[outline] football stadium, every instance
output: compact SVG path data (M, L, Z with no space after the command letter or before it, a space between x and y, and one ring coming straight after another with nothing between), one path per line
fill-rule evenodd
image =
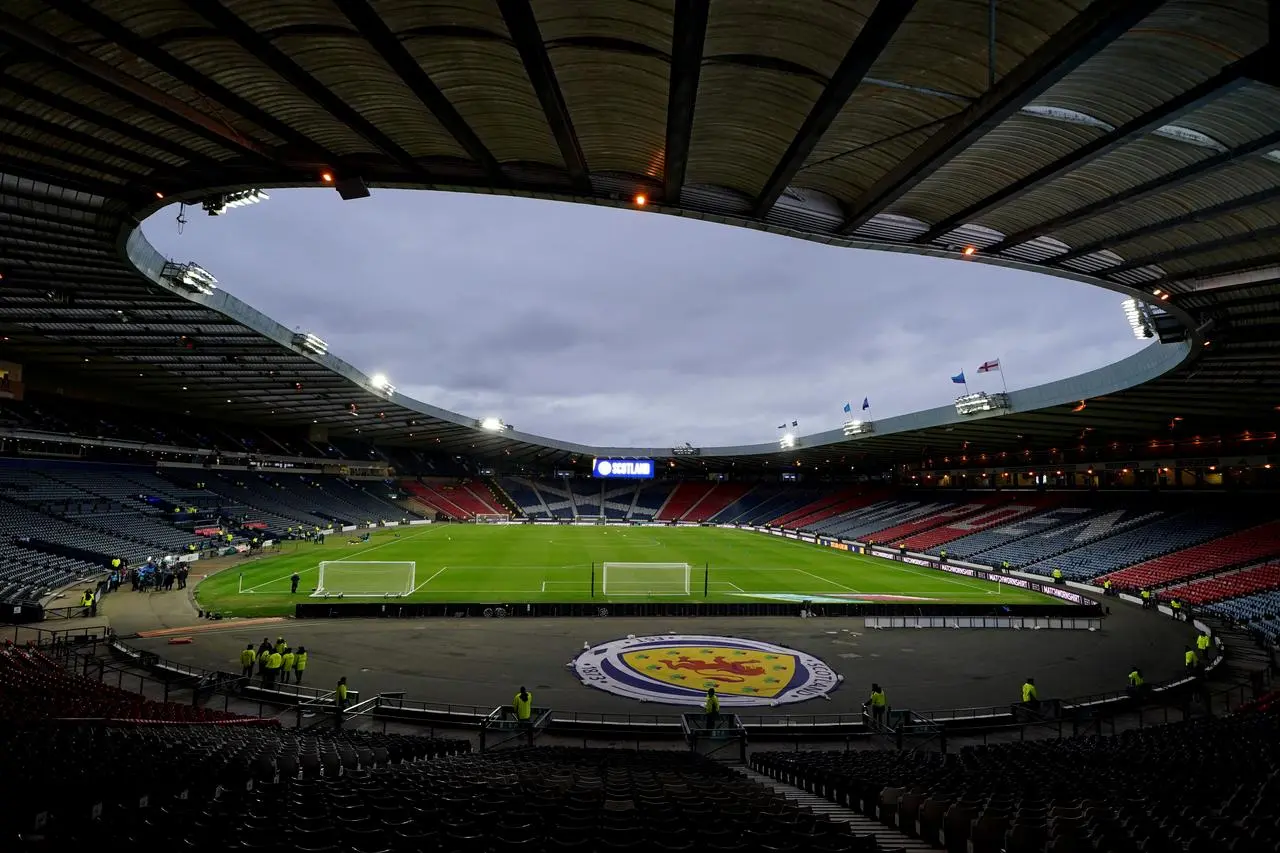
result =
M733 851L1051 853L1275 851L1280 842L1280 202L1280 3L1275 0L423 0L12 0L0 5L0 534L0 850L61 851L96 845L200 851ZM999 358L965 367L998 378L1001 391L971 389L962 370L946 405L879 418L848 402L838 428L809 431L790 418L756 444L603 446L565 429L523 432L492 412L460 412L414 391L430 378L369 372L321 329L292 328L234 295L248 286L221 273L242 245L192 259L163 253L142 232L149 217L228 216L286 193L374 210L394 191L547 206L820 244L860 260L910 254L980 277L1010 271L1112 296L1141 349L1090 371L1010 390ZM305 277L264 264L259 277L306 301ZM982 317L931 330L947 340L977 335ZM742 333L761 352L780 342Z

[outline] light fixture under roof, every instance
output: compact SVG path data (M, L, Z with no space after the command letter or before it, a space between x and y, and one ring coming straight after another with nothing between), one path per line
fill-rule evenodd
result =
M217 280L214 276L194 262L180 263L170 261L163 265L160 276L175 286L193 293L198 293L204 295L211 295L217 287Z

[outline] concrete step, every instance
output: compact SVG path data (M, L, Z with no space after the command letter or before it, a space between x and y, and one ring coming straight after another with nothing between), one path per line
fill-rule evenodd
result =
M875 836L880 849L889 853L922 853L935 850L922 840L905 835L857 812L810 793L802 788L779 782L746 766L737 766L731 768L753 782L783 795L790 801L817 814L824 815L835 821L848 823L855 834Z

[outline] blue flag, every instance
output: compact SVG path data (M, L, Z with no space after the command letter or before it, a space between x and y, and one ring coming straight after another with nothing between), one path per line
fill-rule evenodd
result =
M956 384L966 384L966 379L963 371L957 375L951 376L951 381Z
M846 402L843 407L843 411L847 414L851 413L852 409L850 403Z
M870 408L869 398L865 397L862 403L862 410L866 410Z

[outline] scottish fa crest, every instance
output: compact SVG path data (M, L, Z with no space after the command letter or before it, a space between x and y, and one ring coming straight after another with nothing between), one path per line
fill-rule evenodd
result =
M617 695L642 701L675 705L700 705L708 688L714 687L723 707L752 707L793 703L826 696L842 678L817 657L766 642L718 636L673 635L626 638L598 645L582 652L570 665L583 683Z

